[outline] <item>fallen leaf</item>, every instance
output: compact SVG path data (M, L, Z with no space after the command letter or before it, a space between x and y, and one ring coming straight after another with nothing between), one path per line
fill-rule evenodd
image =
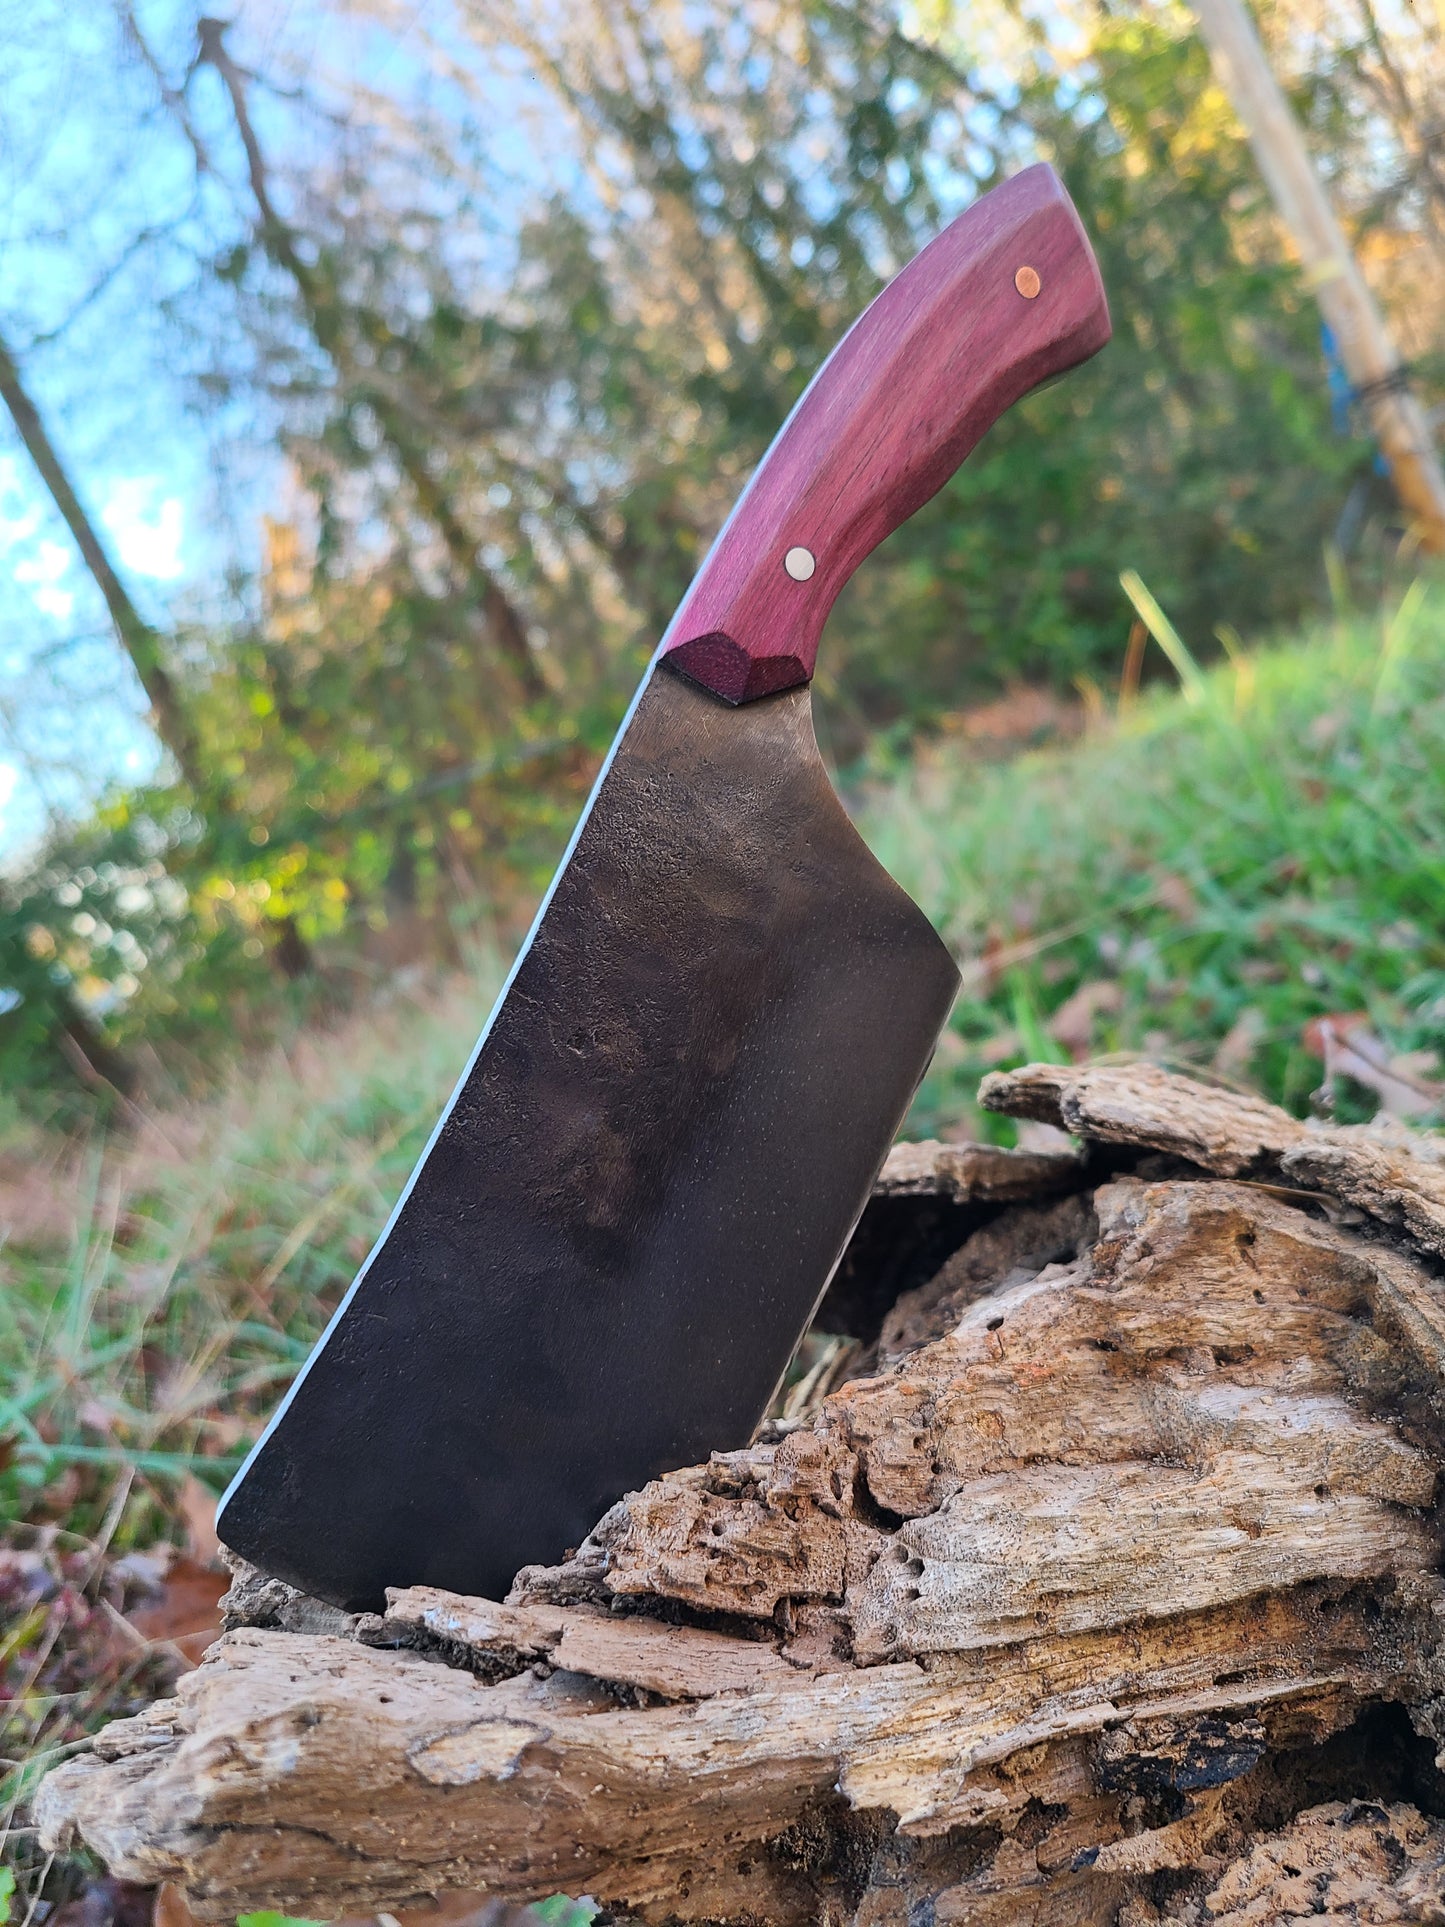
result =
M1100 1014L1117 1012L1123 1004L1122 986L1110 979L1097 979L1084 982L1051 1014L1046 1026L1050 1035L1077 1061L1090 1053L1095 1019Z
M1307 738L1313 745L1322 747L1330 743L1344 726L1347 720L1346 715L1340 712L1326 712L1316 717L1309 726L1306 732Z
M195 1927L194 1917L180 1889L170 1881L161 1885L156 1894L152 1919L152 1927Z
M254 1436L254 1425L233 1414L215 1413L206 1417L203 1422L207 1431L208 1445L222 1453L229 1453L244 1445L248 1445ZM360 1257L365 1256L369 1246L364 1246Z
M1336 1076L1345 1076L1375 1093L1385 1114L1403 1119L1418 1118L1445 1108L1445 1084L1416 1074L1419 1053L1395 1055L1371 1027L1367 1013L1336 1013L1310 1021L1304 1032L1304 1045L1325 1062L1324 1088L1328 1089Z
M107 1876L89 1882L79 1895L60 1904L47 1918L47 1927L150 1927L153 1902L153 1889Z
M211 1564L200 1562L181 1552L168 1559L156 1593L126 1615L129 1624L149 1643L166 1645L177 1651L189 1664L194 1665L220 1632L219 1601L229 1584L228 1575Z
M974 961L974 967L988 993L996 987L1009 947L1004 935L996 924L990 924L978 957Z
M1024 1048L1017 1028L1009 1028L995 1034L977 1046L973 1054L983 1064L990 1067L1000 1065L1011 1057L1016 1057Z
M1267 1024L1262 1012L1254 1006L1247 1006L1241 1011L1220 1042L1213 1057L1211 1067L1216 1076L1237 1078L1245 1075L1255 1052L1267 1031Z
M1174 873L1163 871L1156 876L1154 893L1159 903L1182 920L1192 919L1197 914L1198 904L1194 893L1185 879Z

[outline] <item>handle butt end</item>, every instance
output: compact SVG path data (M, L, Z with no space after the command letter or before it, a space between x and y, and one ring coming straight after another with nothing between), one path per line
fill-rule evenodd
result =
M792 653L761 655L751 654L725 632L715 631L688 640L672 648L661 658L664 665L735 707L807 683L813 668Z

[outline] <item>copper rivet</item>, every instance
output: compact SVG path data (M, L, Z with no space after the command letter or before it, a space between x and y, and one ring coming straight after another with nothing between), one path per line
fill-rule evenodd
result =
M801 582L809 580L815 572L816 564L814 555L806 547L796 546L789 549L784 558L784 566L787 573L792 579Z
M1020 295L1029 300L1036 298L1041 288L1041 279L1036 269L1029 265L1024 265L1017 270L1014 279L1014 284Z

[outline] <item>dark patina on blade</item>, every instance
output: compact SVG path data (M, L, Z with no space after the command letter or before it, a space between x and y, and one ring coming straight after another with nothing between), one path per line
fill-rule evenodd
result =
M957 988L957 970L930 924L867 850L836 796L816 748L806 687L733 708L661 666L645 682L531 937L456 1093L376 1249L225 1500L218 1524L225 1543L269 1572L349 1609L379 1607L386 1585L424 1583L500 1598L520 1564L558 1560L626 1489L749 1438L828 1279L928 1060Z

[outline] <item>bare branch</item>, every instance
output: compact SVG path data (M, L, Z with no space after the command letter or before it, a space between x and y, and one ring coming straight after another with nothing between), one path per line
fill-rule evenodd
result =
M441 536L461 585L475 596L493 644L531 697L544 694L547 686L528 643L523 619L499 582L479 561L476 541L464 527L403 410L375 384L368 384L368 399L384 435L402 466L422 511ZM250 186L260 217L260 238L270 258L290 276L302 300L316 340L341 373L355 377L341 304L331 279L303 259L295 232L275 207L264 157L249 111L245 74L232 57L224 39L228 23L205 16L198 22L199 62L213 66L226 88L246 156ZM382 347L384 330L360 317L361 329Z
M99 534L80 501L34 403L24 385L19 368L6 342L0 337L0 393L23 442L74 539L83 560L105 602L119 640L129 656L148 699L155 728L192 785L199 783L200 763L197 742L163 658L161 636L141 614L122 583Z

